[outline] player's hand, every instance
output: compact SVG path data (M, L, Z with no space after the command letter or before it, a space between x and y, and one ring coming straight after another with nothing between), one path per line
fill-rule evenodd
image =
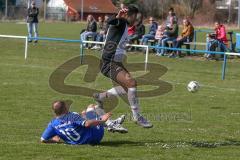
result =
M121 9L116 17L117 18L124 18L126 15L128 11L128 9L126 8L122 9Z
M109 112L105 114L101 117L102 121L106 122L111 116L112 114L113 113Z

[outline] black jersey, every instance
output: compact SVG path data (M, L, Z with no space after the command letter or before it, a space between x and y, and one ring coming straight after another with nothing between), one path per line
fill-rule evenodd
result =
M104 47L102 56L102 60L110 62L111 61L118 62L122 62L124 56L126 51L126 45L128 42L128 23L125 19L121 18L113 18L115 19L111 19L108 23L109 23L109 28L107 33Z

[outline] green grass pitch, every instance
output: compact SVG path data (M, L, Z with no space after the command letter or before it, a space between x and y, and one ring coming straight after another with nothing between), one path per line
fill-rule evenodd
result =
M79 55L79 44L69 43L40 41L37 45L30 44L28 60L24 61L24 41L0 38L0 156L1 160L15 159L22 160L32 159L37 160L50 160L54 159L63 160L96 159L138 159L194 160L213 160L226 159L237 160L240 156L240 107L240 73L239 60L230 60L228 64L226 81L221 80L221 62L185 58L181 59L172 59L150 55L149 62L165 66L169 69L160 79L173 84L173 90L166 94L154 97L140 99L142 113L149 115L154 125L153 129L144 129L137 126L128 119L123 125L129 129L129 133L124 135L105 132L102 144L95 146L75 146L39 143L41 134L52 117L50 105L53 100L60 99L73 100L72 111L81 111L87 105L94 102L91 98L85 96L65 94L54 91L49 85L49 77L56 68L68 60ZM79 33L82 28L82 24L71 24L58 23L54 24L39 24L40 36L79 39ZM99 74L96 81L87 83L82 80L86 70L86 65L77 69L66 78L65 83L68 84L102 90L109 89L112 85L109 80ZM26 26L22 24L8 23L0 23L0 34L26 35ZM186 90L187 83L192 80L196 80L202 85L199 92L192 94ZM121 100L118 106L113 112L114 116L131 113L128 106ZM140 53L133 53L128 55L128 63L143 63L145 54ZM84 54L93 55L99 57L99 52L88 50ZM145 72L132 73L137 77ZM139 89L144 90L150 86L146 86ZM204 41L204 34L199 38Z

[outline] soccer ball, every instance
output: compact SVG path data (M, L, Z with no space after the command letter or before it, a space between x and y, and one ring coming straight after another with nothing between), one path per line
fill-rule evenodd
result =
M196 81L193 81L189 82L189 84L187 86L188 91L193 93L198 91L200 87L199 83Z

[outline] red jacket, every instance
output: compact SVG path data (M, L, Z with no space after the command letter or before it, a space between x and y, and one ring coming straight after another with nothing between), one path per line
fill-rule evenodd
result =
M128 35L130 36L134 34L135 34L136 30L136 27L134 26L130 26L132 27L128 27Z
M215 28L216 38L226 44L227 44L227 37L226 30L224 25L221 25L217 28Z

